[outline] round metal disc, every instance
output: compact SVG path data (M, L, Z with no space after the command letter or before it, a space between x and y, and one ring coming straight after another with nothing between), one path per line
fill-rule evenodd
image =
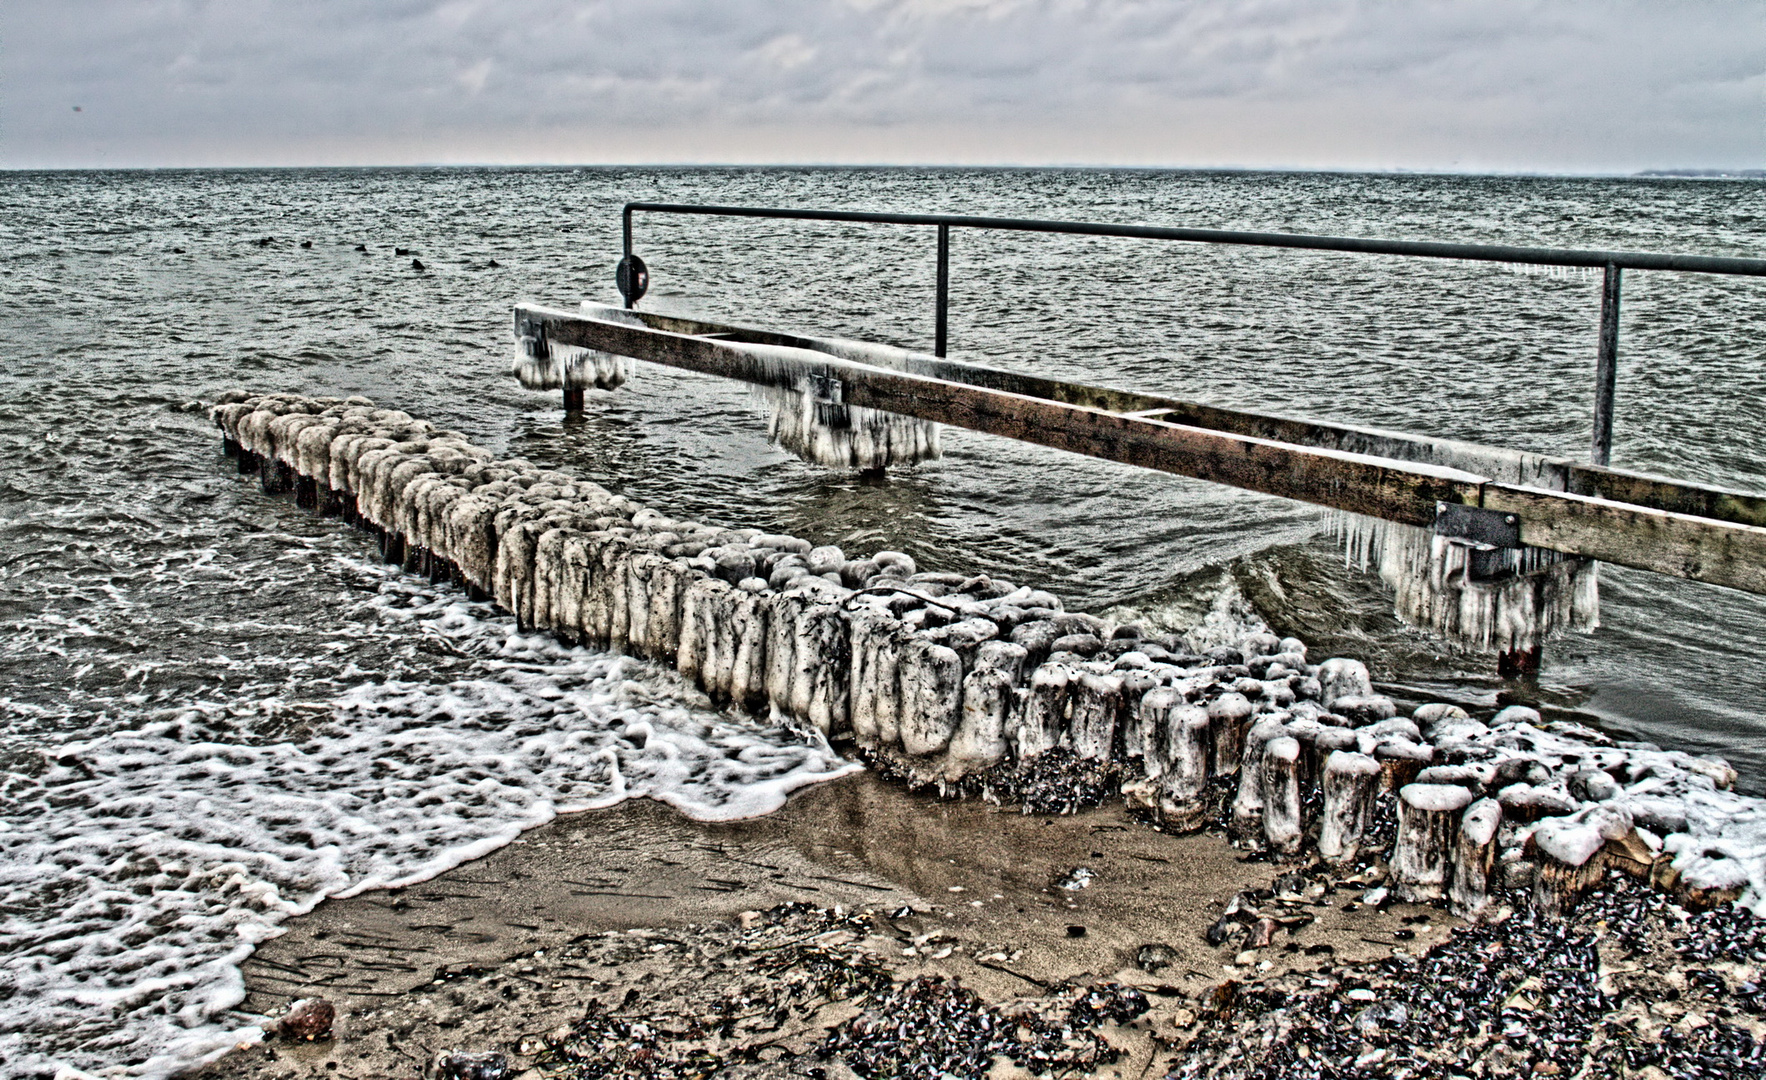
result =
M649 279L647 266L641 258L634 254L623 256L616 269L616 281L618 289L628 305L633 304L647 292Z

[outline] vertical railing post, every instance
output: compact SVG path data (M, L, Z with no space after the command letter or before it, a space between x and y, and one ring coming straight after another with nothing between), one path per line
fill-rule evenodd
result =
M935 356L944 357L947 351L948 327L949 257L950 226L940 223L937 227L937 270L935 336Z
M1621 294L1621 267L1609 262L1604 271L1594 396L1591 460L1594 465L1605 466L1611 462L1619 321Z
M631 207L628 205L623 208L623 246L622 259L629 259L633 252L633 212ZM628 294L625 298L625 306L628 310L635 306L636 299Z

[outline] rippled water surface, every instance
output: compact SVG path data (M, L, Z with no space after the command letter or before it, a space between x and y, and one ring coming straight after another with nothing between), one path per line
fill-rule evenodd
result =
M900 547L931 568L980 569L1051 587L1080 608L1120 607L1177 626L1226 596L1326 652L1359 654L1389 681L1477 704L1529 693L1628 735L1736 760L1749 790L1766 791L1766 721L1760 714L1766 599L1603 567L1603 629L1551 644L1538 691L1497 684L1488 663L1398 626L1378 583L1345 568L1315 508L949 430L945 458L874 484L814 469L771 447L746 388L650 367L574 421L506 376L511 301L611 300L620 203L632 199L983 213L1428 239L1758 255L1766 242L1766 185L1750 182L1074 171L730 170L158 172L0 175L0 843L0 1063L20 1075L60 1062L159 1073L236 1039L234 962L282 918L330 893L434 872L559 811L649 793L704 817L763 812L790 790L846 767L813 739L718 714L668 673L524 637L494 612L377 566L366 538L241 484L196 403L230 386L371 397L464 432L480 444L587 475L671 515L778 530L855 550ZM957 231L953 249L952 353L965 359L1227 404L1580 456L1588 440L1598 278L1479 264ZM932 335L933 250L930 230L640 216L636 239L654 274L647 307L924 348ZM1633 272L1626 277L1615 465L1766 491L1766 284L1751 280Z

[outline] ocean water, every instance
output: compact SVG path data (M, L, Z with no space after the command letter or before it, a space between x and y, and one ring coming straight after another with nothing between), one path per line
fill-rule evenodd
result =
M1075 606L1180 626L1214 610L1250 613L1330 654L1359 655L1396 688L1484 706L1526 698L1626 736L1731 758L1749 791L1766 791L1766 599L1603 567L1601 630L1551 643L1537 691L1497 683L1490 662L1398 625L1377 580L1346 567L1318 509L950 429L943 458L872 484L809 467L771 446L747 388L648 367L574 421L508 376L510 302L612 299L621 202L632 199L985 213L1430 239L1756 255L1766 240L1766 182L1054 170L562 169L0 173L0 976L0 1076L56 1071L159 1076L240 1039L236 962L284 918L332 895L429 875L560 813L642 794L706 819L767 812L792 790L852 767L811 735L719 713L667 671L522 635L492 609L377 565L369 539L241 483L197 403L229 387L367 396L464 432L476 443L580 474L669 514L791 533L854 551L898 547L930 568L983 570L1051 588ZM1588 438L1598 276L1356 256L957 231L953 244L952 353L962 358L1213 402L1545 451L1583 454ZM654 280L646 307L926 348L932 335L933 250L930 229L640 216L636 239ZM1766 491L1766 285L1750 280L1628 273L1622 329L1615 465Z

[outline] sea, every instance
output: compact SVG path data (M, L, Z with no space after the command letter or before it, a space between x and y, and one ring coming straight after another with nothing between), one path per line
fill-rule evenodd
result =
M371 537L264 495L224 458L204 405L227 388L369 398L451 428L496 451L587 477L671 516L792 534L854 552L903 549L928 569L983 572L1056 591L1069 605L1177 631L1211 618L1298 635L1320 656L1362 657L1389 692L1489 708L1526 701L1624 737L1731 759L1747 792L1766 793L1766 598L1602 566L1600 629L1548 642L1537 687L1498 681L1492 661L1399 623L1384 585L1347 558L1321 509L953 429L941 458L874 480L807 465L768 443L762 404L740 385L647 366L574 418L509 376L513 302L614 301L622 203L634 200L1018 216L1445 241L1759 256L1766 247L1766 180L1093 169L444 168L0 173L0 1076L164 1077L254 1036L237 964L283 922L325 898L431 877L560 814L649 796L702 820L766 814L798 789L859 767L812 733L718 710L668 670L522 633L497 609L380 564ZM1599 274L1508 265L956 229L951 250L950 355L1022 371L1253 409L1580 457L1590 440ZM769 328L931 348L936 244L930 228L637 215L634 243L653 275L645 307ZM1766 282L1688 274L1626 273L1613 459L1618 467L1766 492Z

